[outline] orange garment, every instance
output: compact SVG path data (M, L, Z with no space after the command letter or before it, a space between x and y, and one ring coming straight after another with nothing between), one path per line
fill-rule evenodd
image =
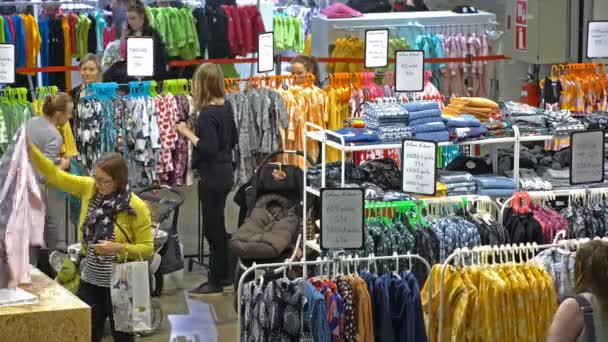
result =
M69 19L66 15L62 19L62 28L64 36L64 66L68 67L72 67L72 59L71 36L71 31ZM65 75L66 81L66 89L71 89L71 71L66 71Z
M345 277L352 289L355 305L355 310L357 313L357 331L356 342L374 342L374 331L373 322L371 301L367 285L363 279L354 275L349 275Z
M36 20L32 15L28 14L23 14L19 16L22 18L24 25L26 37L26 62L25 67L28 68L37 67L37 58L40 50L41 44L41 38ZM34 75L37 73L26 73L29 75Z

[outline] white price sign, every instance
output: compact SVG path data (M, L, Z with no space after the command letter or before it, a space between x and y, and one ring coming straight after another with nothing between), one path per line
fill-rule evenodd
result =
M402 142L402 188L404 192L408 193L424 195L435 195L436 191L436 177L437 171L436 167L437 145L435 142L412 140L407 139Z
M588 23L587 42L587 58L591 59L596 58L608 58L608 21L591 21Z
M389 58L388 60L389 46L389 29L379 29L375 30L366 30L365 35L365 68L383 68L388 66Z
M16 66L15 53L15 46L12 44L0 44L0 84L11 84L15 82L15 70Z
M154 40L150 37L127 37L127 75L131 77L150 77L154 76Z
M321 190L321 223L320 240L322 249L359 249L363 248L364 240L364 190L359 188L341 188L335 189L325 188Z
M583 184L602 183L604 180L604 156L605 158L604 142L605 132L601 130L593 130L595 131L577 132L571 133L571 151L570 184L573 185Z
M419 50L413 50L411 51L396 51L395 56L396 61L395 84L395 90L399 92L419 92L424 90L424 52Z
M258 34L258 59L257 64L259 73L272 72L274 69L274 32L266 32Z

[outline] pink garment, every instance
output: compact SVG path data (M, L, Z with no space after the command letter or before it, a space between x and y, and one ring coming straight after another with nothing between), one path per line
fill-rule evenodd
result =
M157 160L156 166L156 170L159 180L165 182L169 180L169 173L174 171L174 163L172 154L176 147L176 144L179 136L175 128L178 121L178 108L176 98L170 94L163 96L157 96L155 99L155 104L157 111L157 118L159 127L161 144L160 160Z
M21 129L10 163L9 171L3 187L0 191L0 201L12 201L14 205L7 222L6 232L4 236L8 258L8 263L11 274L11 279L9 283L9 288L13 288L29 279L29 245L38 246L43 245L44 241L43 237L45 217L45 208L33 168L29 162L25 138L25 130ZM8 193L8 189L11 184L15 184L15 191L11 197Z
M105 49L109 43L115 41L117 38L117 33L116 26L112 25L114 26L104 28L103 35L103 48Z
M337 2L324 9L323 8L320 12L325 15L330 19L337 18L345 18L360 17L364 15L360 12L355 10L341 3Z

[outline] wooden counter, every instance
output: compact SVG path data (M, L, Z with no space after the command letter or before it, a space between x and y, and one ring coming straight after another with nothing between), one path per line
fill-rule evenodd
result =
M37 341L50 342L91 342L91 319L90 308L73 294L36 269L32 274L32 284L19 286L24 290L39 297L39 303L32 305L28 305L4 307L0 307L0 342L33 342Z

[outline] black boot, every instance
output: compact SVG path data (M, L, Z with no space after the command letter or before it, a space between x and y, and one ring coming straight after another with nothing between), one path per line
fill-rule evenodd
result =
M191 291L190 290L190 295L193 296L201 296L215 294L220 294L224 291L222 287L219 283L215 282L208 282L201 285L197 288Z

